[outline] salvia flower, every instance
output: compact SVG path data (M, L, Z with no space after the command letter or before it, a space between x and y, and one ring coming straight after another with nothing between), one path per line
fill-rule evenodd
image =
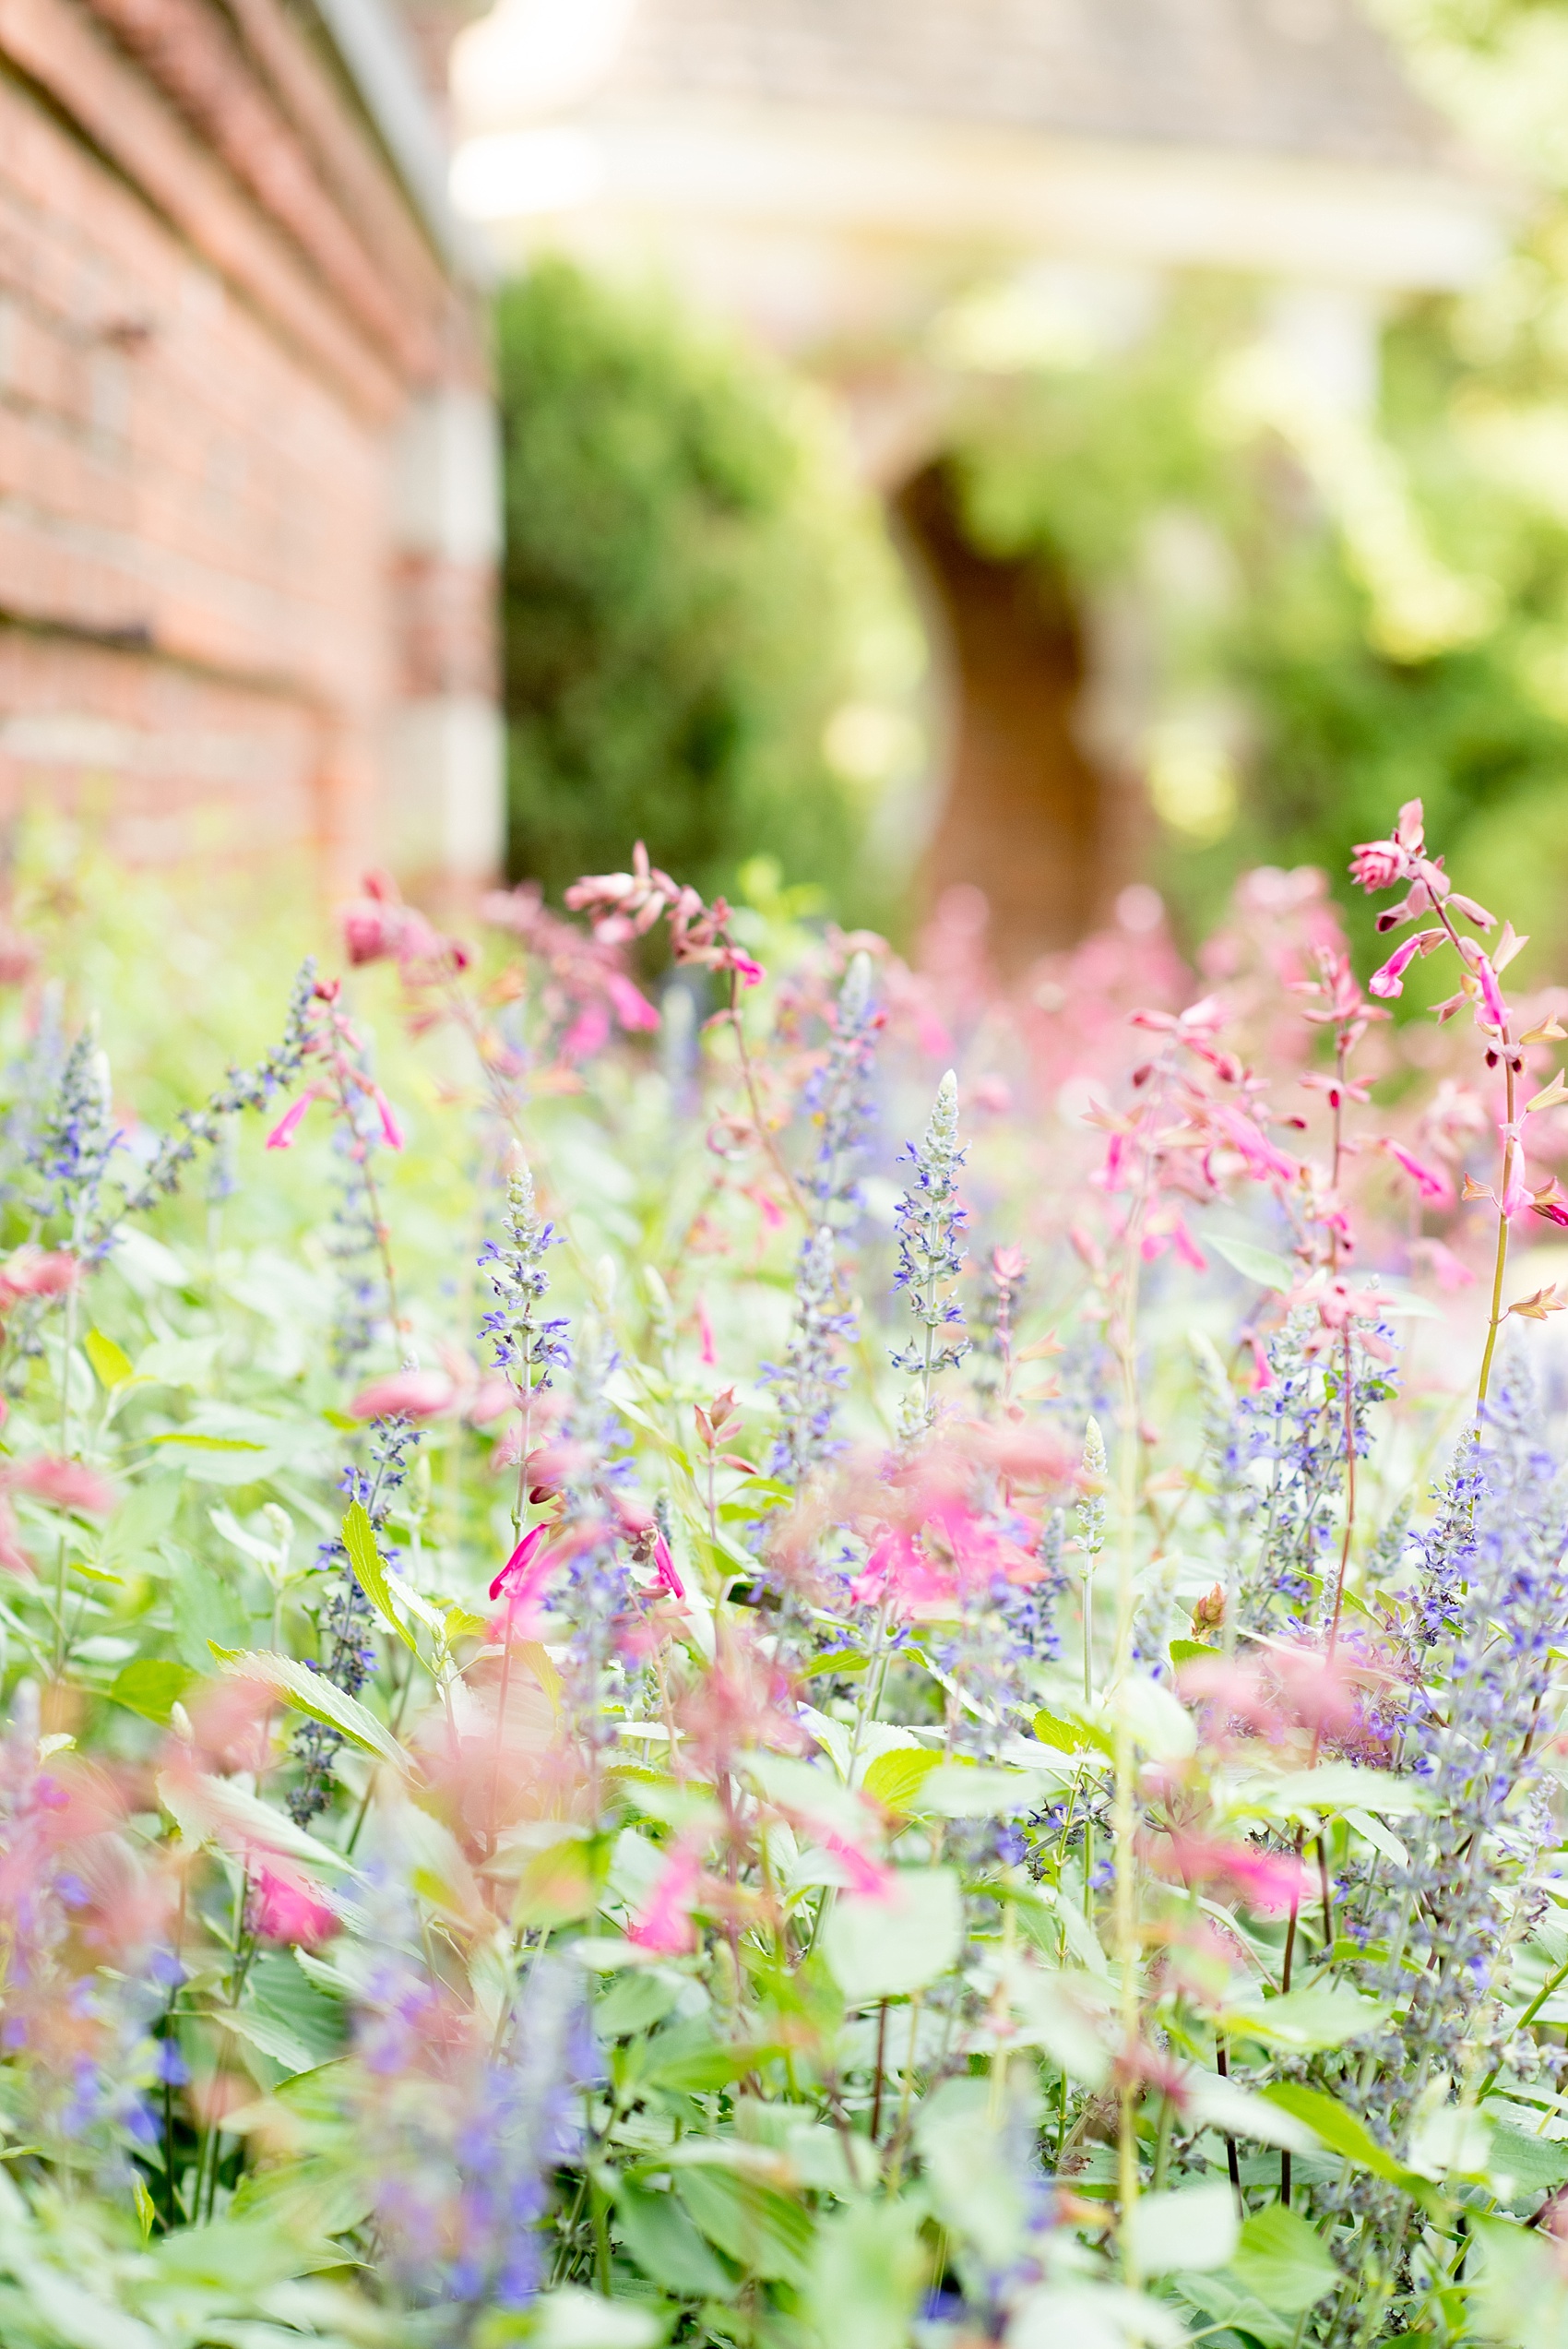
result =
M905 1148L914 1174L895 1214L898 1257L894 1286L901 1290L921 1333L892 1357L894 1365L920 1383L908 1390L900 1420L900 1437L910 1441L931 1427L936 1415L931 1385L940 1371L958 1365L970 1349L961 1306L950 1293L967 1256L959 1238L968 1218L957 1197L957 1174L967 1153L958 1141L956 1077L951 1070L942 1079L922 1143Z

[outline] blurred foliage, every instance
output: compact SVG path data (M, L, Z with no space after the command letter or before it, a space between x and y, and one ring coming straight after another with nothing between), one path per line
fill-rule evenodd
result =
M1236 282L1188 280L1133 347L971 371L963 386L952 462L975 543L1000 555L1036 550L1068 576L1092 633L1137 618L1140 680L1119 760L1146 772L1160 824L1162 880L1194 933L1206 924L1237 870L1260 860L1340 864L1342 841L1372 834L1387 806L1419 795L1476 893L1507 895L1539 970L1568 965L1568 416L1562 406L1568 352L1568 8L1503 0L1384 0L1383 14L1408 46L1417 78L1475 145L1536 178L1515 250L1464 296L1412 301L1387 324L1376 412L1362 416L1313 383L1273 330L1270 292Z
M872 774L836 771L828 757L836 717L903 692L919 660L919 638L872 503L858 488L816 399L778 367L684 317L666 296L609 286L560 261L544 261L500 296L497 335L505 450L505 676L509 734L512 869L557 891L582 872L620 866L639 836L655 860L710 890L731 886L744 856L772 853L790 882L831 880L834 911L849 918L881 912L860 855Z

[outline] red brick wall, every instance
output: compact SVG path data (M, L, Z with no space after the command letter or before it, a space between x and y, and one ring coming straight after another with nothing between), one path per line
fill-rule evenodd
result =
M330 199L330 170L357 189L360 215L398 201L378 156L280 13L259 17L317 114L307 129L328 151L317 178L287 180L280 209L247 185L236 139L278 96L221 30L228 89L208 79L196 93L212 121L196 120L184 93L73 0L0 0L0 816L37 793L101 808L116 846L136 854L170 853L194 810L206 810L246 849L315 838L350 856L364 847L388 717L404 686L391 516L391 444L403 403L446 364L474 372L476 336L408 219L376 242ZM383 269L379 301L349 302L356 253ZM124 142L112 161L94 149L104 137Z

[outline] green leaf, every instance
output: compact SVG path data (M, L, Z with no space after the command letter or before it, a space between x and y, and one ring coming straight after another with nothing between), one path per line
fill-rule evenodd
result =
M888 1897L840 1895L823 1930L822 1944L828 1969L851 2005L909 1993L925 1986L955 1963L963 1943L963 1914L957 1879L950 1869L900 1869Z
M1111 1735L1101 1728L1075 1719L1062 1718L1042 1711L1035 1714L1032 1725L1036 1740L1052 1750L1075 1756L1091 1752L1108 1760L1114 1760L1114 1746Z
M88 1332L83 1341L84 1352L101 1386L109 1393L131 1380L136 1376L133 1363L117 1343L95 1327Z
M251 1440L212 1436L178 1429L152 1436L148 1440L157 1446L176 1445L201 1451L216 1453L263 1453L267 1447Z
M1487 2164L1488 2176L1500 2200L1508 2202L1538 2199L1568 2180L1568 2143L1546 2140L1501 2122L1494 2127Z
M298 1858L315 1866L335 1871L350 1870L353 1863L232 1781L194 1771L170 1770L160 1773L155 1783L160 1806L174 1818L184 1840L196 1846L211 1839L222 1842L228 1848L248 1851L253 1847Z
M334 1728L354 1745L401 1770L407 1767L407 1757L389 1731L367 1708L320 1675L276 1651L245 1651L234 1655L214 1649L231 1675L263 1683L291 1706L327 1726Z
M1226 1260L1257 1284L1280 1293L1289 1293L1296 1284L1298 1275L1292 1264L1276 1253L1249 1242L1205 1232L1205 1240Z
M1265 2099L1307 2123L1327 2148L1422 2200L1428 2197L1427 2182L1405 2168L1387 2149L1379 2144L1360 2118L1329 2094L1297 2083L1280 2081L1260 2092Z
M113 1701L161 1725L168 1723L172 1704L180 1699L197 1675L183 1663L169 1658L141 1657L131 1660L119 1672L108 1693Z
M747 2274L800 2285L804 2282L813 2237L813 2221L805 2211L780 2193L731 2168L694 2164L676 2171L676 2191L702 2234Z
M876 1756L867 1767L861 1782L862 1791L899 1817L910 1817L920 1808L919 1796L925 1781L943 1760L940 1751L921 1748L892 1749Z
M1416 1813L1431 1808L1431 1796L1420 1782L1385 1771L1360 1769L1348 1762L1330 1762L1309 1771L1283 1773L1258 1794L1249 1785L1247 1796L1274 1816L1293 1817L1302 1812L1315 1815L1355 1807L1391 1817Z
M417 1656L417 1640L396 1614L371 1520L361 1501L351 1501L342 1524L342 1538L357 1581L386 1625Z
M736 2294L736 2281L695 2226L683 2203L672 2192L655 2192L623 2176L616 2188L616 2210L622 2236L636 2263L651 2281L666 2290L687 2297L729 2299Z
M1242 2226L1240 2244L1229 2265L1238 2282L1267 2307L1289 2315L1300 2314L1338 2285L1342 2274L1316 2231L1296 2212L1276 2202L1249 2216Z
M1177 2270L1221 2269L1230 2260L1238 2241L1239 2224L1234 2195L1229 2183L1217 2182L1140 2195L1133 2210L1130 2234L1138 2266L1146 2274L1167 2274Z
M810 2302L822 2342L853 2344L853 2349L906 2349L910 2320L928 2265L918 2230L918 2215L907 2202L896 2199L881 2202L859 2201L819 2223L810 2281Z
M1171 1662L1178 1665L1191 1661L1218 1656L1222 1651L1209 1644L1190 1639L1174 1639L1170 1642L1169 1652Z
M253 2010L215 2008L208 2010L208 2018L283 2066L291 2075L297 2075L315 2069L319 2060L283 2023Z
M475 2338L481 2349L491 2349L491 2344L526 2337L514 2328L525 2322L528 2349L652 2349L665 2338L667 2326L654 2311L566 2285L541 2297L525 2319L493 2317Z
M1321 1984L1228 2009L1219 2020L1222 2030L1300 2052L1321 2051L1348 2044L1376 2028L1393 2010L1388 2004L1366 1997L1343 1985Z

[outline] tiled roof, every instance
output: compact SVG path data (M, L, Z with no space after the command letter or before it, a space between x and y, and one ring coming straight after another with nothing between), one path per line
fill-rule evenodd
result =
M1077 137L1259 151L1342 163L1422 170L1452 160L1452 137L1407 84L1396 58L1353 0L640 0L626 47L606 98L728 101L983 125Z

